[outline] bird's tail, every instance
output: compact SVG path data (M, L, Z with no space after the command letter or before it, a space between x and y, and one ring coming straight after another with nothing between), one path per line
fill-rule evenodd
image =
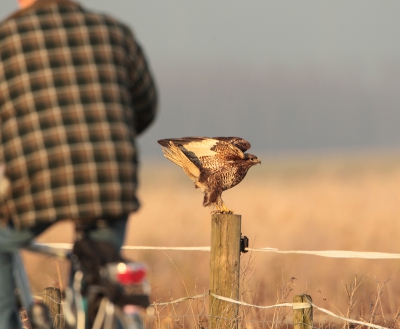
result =
M167 147L161 147L165 157L172 162L181 167L190 178L192 180L197 183L200 173L199 168L192 162L188 158L177 145L170 141Z
M179 166L183 168L183 163L182 158L185 157L185 156L181 150L175 144L171 142L169 142L168 147L162 147L162 151L165 157L172 162Z

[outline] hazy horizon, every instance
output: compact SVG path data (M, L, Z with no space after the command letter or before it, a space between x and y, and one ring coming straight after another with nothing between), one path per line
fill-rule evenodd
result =
M238 135L252 142L254 153L314 152L335 150L396 149L400 147L400 133L397 125L400 120L400 44L396 38L400 27L400 1L349 1L320 2L316 0L247 2L232 0L189 2L176 0L143 2L110 1L79 1L85 7L114 15L132 27L139 41L143 45L156 79L160 94L160 113L155 124L138 140L142 154L149 157L161 155L157 139L190 135L205 135L209 136ZM1 20L17 9L16 2L10 0L2 5Z

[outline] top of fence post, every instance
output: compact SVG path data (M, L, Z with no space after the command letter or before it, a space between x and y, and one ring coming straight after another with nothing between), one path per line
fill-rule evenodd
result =
M311 296L304 294L294 296L293 300L293 304L297 303L302 304L303 308L297 308L293 305L293 321L294 329L312 329L313 325L313 313L312 300ZM309 304L309 307L304 307L304 304Z
M239 299L239 283L240 261L241 216L236 214L212 214L211 219L211 241L210 264L210 292L220 296L231 298L237 300ZM210 296L210 329L234 328L238 328L237 316L238 318L238 305L223 301Z

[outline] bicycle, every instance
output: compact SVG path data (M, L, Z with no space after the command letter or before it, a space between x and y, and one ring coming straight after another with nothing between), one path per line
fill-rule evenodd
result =
M33 242L23 249L30 251L47 255L70 261L71 267L70 282L65 291L64 306L64 316L66 328L71 329L143 329L143 323L135 307L137 306L147 308L149 304L150 287L146 279L146 266L142 263L126 261L118 258L115 253L111 257L118 260L100 264L92 273L88 273L87 259L84 259L86 244L92 248L93 243L102 248L110 248L110 245L85 239L84 231L77 227L77 238L71 251L64 250ZM28 312L28 318L33 329L52 329L52 325L47 308L44 304L35 302L31 294L29 283L23 262L19 252L15 252L13 256L14 274L21 306Z

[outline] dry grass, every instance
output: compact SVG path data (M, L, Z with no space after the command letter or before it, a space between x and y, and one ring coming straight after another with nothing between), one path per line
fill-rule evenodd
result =
M242 216L242 232L249 238L251 247L271 247L294 250L316 250L337 249L363 251L399 252L400 246L396 236L400 231L400 154L377 154L352 156L264 159L262 165L251 169L245 180L238 186L223 195L225 203ZM395 315L400 304L400 271L396 272L400 264L399 260L383 260L331 259L302 255L252 254L248 253L242 256L243 263L248 264L249 257L253 257L242 285L243 299L248 302L271 304L277 302L277 293L292 277L288 301L297 293L308 293L317 305L358 318L361 314L367 319L378 292L382 308L389 317ZM202 207L202 196L180 169L164 160L157 163L142 168L140 196L144 207L131 218L126 245L175 246L204 246L210 244L210 210ZM151 267L150 279L153 284L154 299L165 300L208 291L208 270L209 256L208 252L150 251L133 251L126 254L131 258L144 261ZM31 278L38 292L45 286L59 284L55 261L27 255ZM69 224L61 223L41 237L41 241L56 242L71 242L72 230ZM358 302L349 309L349 291L356 275L365 279L350 298ZM65 286L67 273L65 266L61 264L63 285Z

